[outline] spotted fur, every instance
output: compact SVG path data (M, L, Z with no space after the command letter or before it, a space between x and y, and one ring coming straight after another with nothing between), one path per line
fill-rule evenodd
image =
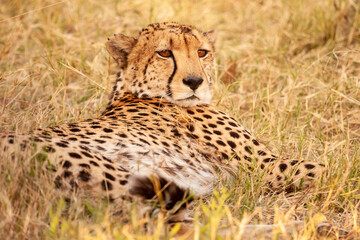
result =
M10 157L17 147L24 148L34 146L38 152L45 154L55 172L55 186L65 191L80 189L97 196L107 196L112 200L121 199L125 196L131 195L149 199L163 191L168 206L173 206L175 202L182 199L182 195L190 193L200 196L211 192L213 184L219 180L220 176L229 179L234 178L240 169L259 170L263 171L263 183L271 190L292 190L310 185L313 180L320 177L324 165L313 162L281 159L273 153L233 118L210 105L211 69L214 56L214 47L215 35L213 31L203 32L193 27L175 23L159 23L150 25L141 31L138 37L134 38L119 34L110 37L106 45L109 53L119 65L120 70L111 95L109 105L99 117L75 123L35 130L30 134L16 135L10 134L2 136L1 151L4 156ZM158 179L153 182L147 179Z

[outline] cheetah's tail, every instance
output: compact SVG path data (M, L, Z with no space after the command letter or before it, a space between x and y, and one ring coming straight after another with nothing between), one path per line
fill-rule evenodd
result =
M136 175L132 175L129 179L128 190L131 195L138 197L143 200L149 200L153 199L159 201L162 207L165 207L166 210L172 210L176 205L178 209L186 207L193 199L193 198L188 191L181 188L176 184L165 179L161 177L153 176L149 177Z

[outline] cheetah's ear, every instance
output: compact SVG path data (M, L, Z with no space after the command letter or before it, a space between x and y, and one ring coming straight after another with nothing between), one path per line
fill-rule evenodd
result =
M137 41L138 40L132 37L128 37L122 34L114 34L112 37L108 38L106 45L107 50L109 53L114 59L118 64L120 68L125 68L127 65L127 57L129 53L130 53Z
M204 36L209 40L212 45L215 45L216 39L216 35L217 35L215 30L209 30L211 31L204 32Z

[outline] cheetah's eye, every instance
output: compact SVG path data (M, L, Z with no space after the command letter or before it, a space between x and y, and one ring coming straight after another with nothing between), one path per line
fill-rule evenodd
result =
M164 50L162 51L157 51L157 54L161 56L161 57L168 58L172 56L172 52L169 50Z
M203 58L207 55L208 51L206 50L201 49L199 50L198 51L198 56L201 58Z

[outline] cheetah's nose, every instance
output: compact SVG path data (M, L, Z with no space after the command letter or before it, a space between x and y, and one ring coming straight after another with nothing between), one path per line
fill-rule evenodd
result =
M194 91L196 90L203 81L203 78L193 77L188 77L184 79L183 78L183 83L188 86Z

